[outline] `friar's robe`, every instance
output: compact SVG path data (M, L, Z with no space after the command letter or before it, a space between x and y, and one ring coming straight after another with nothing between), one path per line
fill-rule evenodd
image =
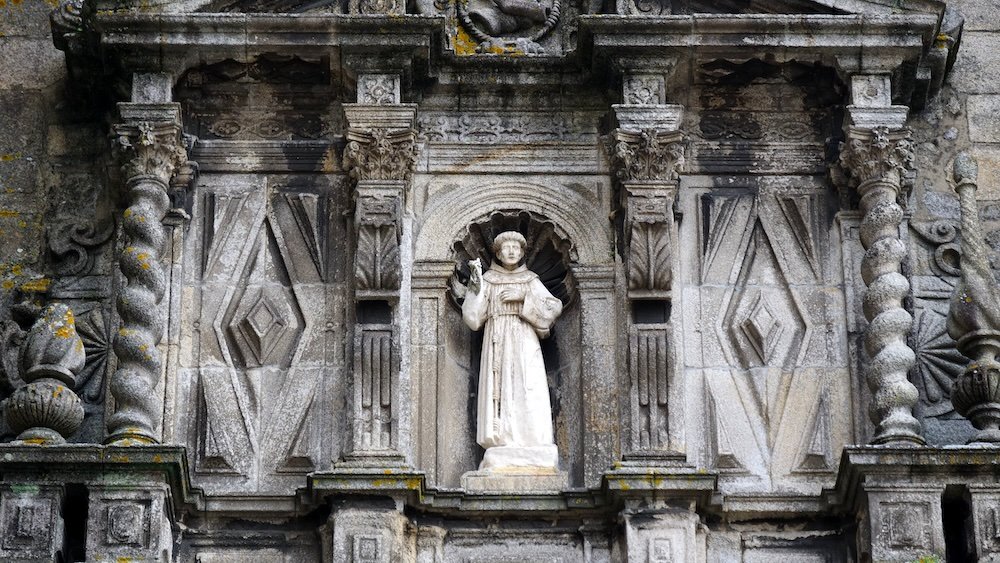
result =
M548 336L550 328L563 309L561 301L551 295L535 273L522 266L510 271L493 262L489 271L483 273L480 292L467 294L463 306L463 319L471 329L478 330L485 325L478 391L477 442L488 450L481 469L499 465L538 465L556 467L557 457L553 436L552 414L544 365L539 340ZM500 292L507 287L521 287L524 291L524 300L501 302ZM490 448L498 448L491 457Z

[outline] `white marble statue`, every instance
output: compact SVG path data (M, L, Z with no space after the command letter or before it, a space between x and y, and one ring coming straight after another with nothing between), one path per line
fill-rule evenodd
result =
M473 331L485 327L478 393L477 442L487 450L479 470L500 471L522 468L558 468L558 455L553 436L552 414L544 365L539 340L548 336L552 325L563 309L560 300L552 296L534 272L521 263L525 255L526 240L519 232L509 231L500 234L494 239L493 250L499 263L493 263L484 274L480 260L470 261L471 275L463 307L463 320Z

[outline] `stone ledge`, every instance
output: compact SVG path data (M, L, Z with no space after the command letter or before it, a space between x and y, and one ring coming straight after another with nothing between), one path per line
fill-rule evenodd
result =
M75 482L106 484L109 476L113 475L116 485L131 487L165 483L170 489L175 513L197 506L202 496L200 490L192 487L184 448L179 446L148 446L120 447L85 444L70 444L54 446L43 446L0 444L0 474L5 482L21 477L66 483Z

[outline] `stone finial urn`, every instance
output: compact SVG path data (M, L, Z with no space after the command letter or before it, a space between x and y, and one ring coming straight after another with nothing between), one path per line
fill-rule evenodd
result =
M957 413L968 418L979 431L969 442L1000 446L1000 362L996 359L1000 353L1000 293L989 262L989 253L979 224L976 191L977 164L969 155L963 153L957 157L954 166L954 177L961 207L962 248L961 275L951 300L947 324L948 333L956 341L958 350L972 360L954 382L951 398Z
M73 312L64 304L53 304L45 308L26 336L20 352L21 375L26 384L16 389L4 404L4 416L9 429L18 433L17 440L24 443L37 444L59 444L78 430L83 421L84 411L80 400L73 390L77 374L84 368L85 356L83 343L76 331Z

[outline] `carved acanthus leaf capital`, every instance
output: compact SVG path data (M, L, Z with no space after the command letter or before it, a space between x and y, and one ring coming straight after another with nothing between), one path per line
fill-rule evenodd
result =
M126 180L140 176L153 176L167 186L174 174L184 166L187 161L187 153L181 140L179 124L171 122L140 122L115 125L115 147L120 157L122 171Z
M868 181L878 180L905 181L911 174L914 169L914 146L909 128L891 129L887 127L877 127L869 129L851 127L846 142L841 145L840 163L859 184Z
M655 129L647 129L640 131L620 129L615 132L612 158L618 179L624 182L676 182L685 161L685 142L683 134L679 132L661 132Z
M353 129L348 130L348 141L343 158L343 167L356 180L387 180L408 181L413 173L417 158L416 131L412 129L403 129L391 130L379 128L367 129Z

